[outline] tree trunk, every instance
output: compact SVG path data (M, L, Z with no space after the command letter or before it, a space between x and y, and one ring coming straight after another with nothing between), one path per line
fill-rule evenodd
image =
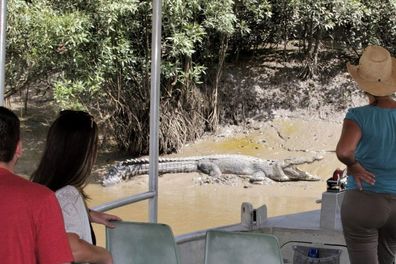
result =
M215 131L218 127L219 122L218 99L218 92L219 84L221 77L223 69L229 39L228 35L221 35L221 45L219 51L218 63L211 92L209 96L210 101L209 104L209 112L207 126L208 131Z
M309 27L307 40L308 42L303 61L303 68L299 76L302 80L311 79L317 73L318 61L318 56L321 37L322 33L320 28L318 28L315 32L313 29L313 21L311 20Z

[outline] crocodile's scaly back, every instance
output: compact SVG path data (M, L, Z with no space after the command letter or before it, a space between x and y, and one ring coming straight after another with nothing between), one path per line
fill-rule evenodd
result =
M215 177L219 177L223 174L250 175L256 179L265 177L277 181L302 180L312 181L320 179L294 167L294 165L313 162L322 158L317 157L288 159L281 161L262 159L250 156L231 154L224 155L214 155L178 158L160 158L158 161L158 174L176 173L202 172ZM145 158L131 159L119 162L110 168L109 172L101 181L102 185L107 186L121 182L129 179L136 175L148 174L149 170L149 159Z

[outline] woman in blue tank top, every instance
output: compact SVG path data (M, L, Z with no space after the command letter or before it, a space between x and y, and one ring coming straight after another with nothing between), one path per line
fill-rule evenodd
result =
M389 264L394 263L396 248L396 102L391 96L396 90L396 61L387 50L379 46L368 46L364 51L359 61L359 65L347 64L348 71L357 83L359 88L365 92L369 100L369 104L364 106L349 109L344 120L342 132L336 150L337 158L347 166L348 182L341 210L341 217L344 234L351 264Z

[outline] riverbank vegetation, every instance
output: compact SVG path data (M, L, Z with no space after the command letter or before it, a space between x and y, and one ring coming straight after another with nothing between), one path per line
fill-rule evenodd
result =
M328 85L329 81L345 71L345 61L356 61L363 47L369 44L380 44L395 52L396 22L396 1L350 0L163 0L162 19L161 105L160 152L167 153L178 150L184 143L200 137L205 131L215 131L219 124L230 122L239 123L264 113L268 119L272 110L293 107L317 109L326 104L337 104L339 108L346 104L351 93L345 84L338 90ZM85 109L95 116L107 136L115 141L119 149L133 155L147 154L149 142L149 114L151 22L151 1L125 0L99 1L79 0L68 1L50 0L8 0L6 87L6 96L23 95L26 104L33 95L53 97L59 107ZM314 88L315 84L323 86L320 93ZM252 92L260 88L260 99ZM265 81L252 83L254 77ZM251 70L254 64L256 71Z

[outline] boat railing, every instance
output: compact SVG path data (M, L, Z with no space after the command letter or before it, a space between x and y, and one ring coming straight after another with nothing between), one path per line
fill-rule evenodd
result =
M1 2L0 0L0 105L3 106L4 104L5 79L6 49L6 32L7 10L7 2L6 0L2 0Z
M161 0L153 0L152 3L153 16L152 23L152 38L151 43L152 47L151 52L151 79L150 102L150 130L149 163L149 190L146 192L133 195L117 200L111 201L95 207L93 209L101 212L106 211L144 200L149 200L149 218L150 222L157 223L158 207L158 169L159 147L159 123L160 85L160 73L161 51L161 14L162 10L161 5Z
M102 212L125 206L134 203L149 199L156 197L156 192L152 191L148 191L148 192L141 193L129 196L116 200L111 201L94 207L92 208L93 210Z

